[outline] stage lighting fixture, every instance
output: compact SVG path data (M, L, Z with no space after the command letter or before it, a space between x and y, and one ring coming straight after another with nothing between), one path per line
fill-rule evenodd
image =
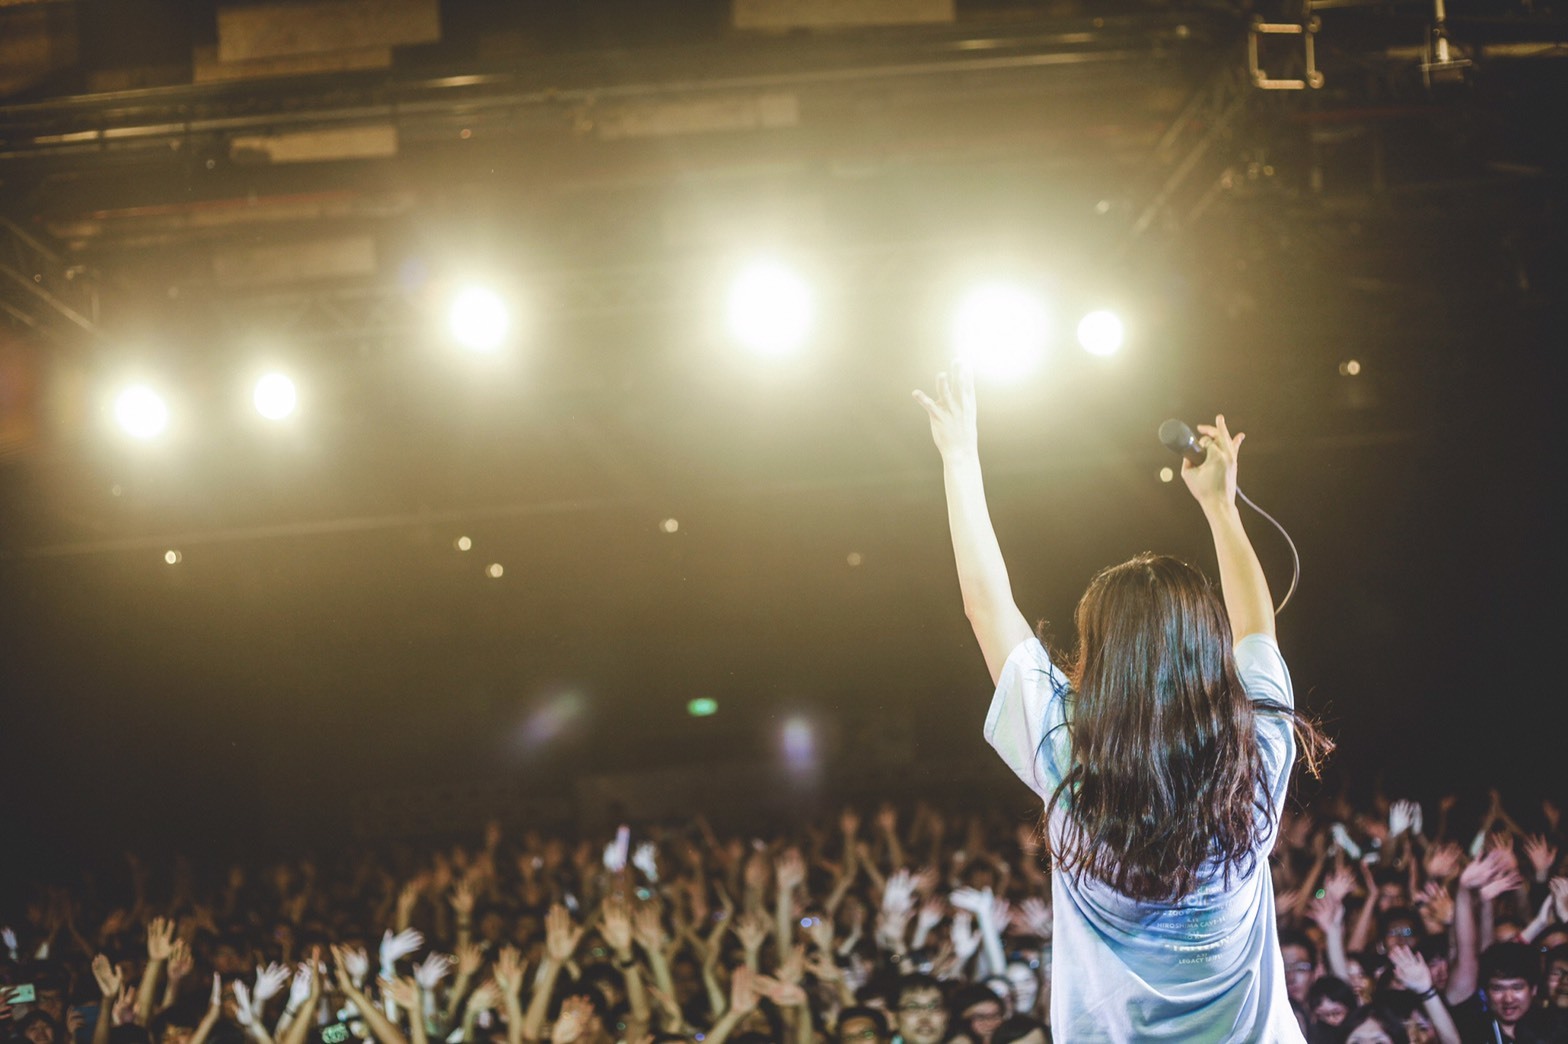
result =
M465 535L458 537L454 542L454 547L460 551L467 551L471 549L472 545L471 538Z
M996 283L976 287L962 298L954 315L952 330L954 348L957 355L968 361L981 376L996 380L1009 380L1026 376L1040 364L1049 336L1048 310L1039 296L1026 288L1015 284Z
M493 579L498 579L502 577L504 573L504 567L499 563L492 563L487 567L486 572L489 577Z
M255 384L253 394L253 403L259 414L270 420L282 420L294 413L297 403L297 392L294 382L286 375L273 371L261 377Z
M167 429L170 417L166 401L155 391L146 385L138 384L124 389L115 400L114 415L117 422L124 432L134 438L144 441L154 439Z
M719 704L712 698L696 698L689 701L687 705L687 713L693 717L702 717L711 716L716 713Z
M727 305L728 329L741 344L762 355L781 356L794 352L803 346L810 332L815 316L815 300L811 288L799 274L785 265L771 261L758 261L749 265L738 274L731 285Z
M679 529L679 521L672 517L663 520L660 524L660 529L667 534L675 534Z
M1159 477L1162 483L1169 483L1173 481L1175 473L1173 468L1168 466L1160 468Z
M1080 345L1091 354L1104 357L1112 355L1122 346L1125 336L1124 326L1119 317L1112 312L1104 310L1096 310L1085 315L1078 325L1077 334Z
M472 286L463 289L453 299L449 314L449 329L454 339L462 346L476 352L489 354L497 351L504 342L510 327L510 315L506 304L498 294L486 287Z
M164 556L164 561L169 565L174 565L179 563L182 559L182 554L177 550L172 549L165 552Z

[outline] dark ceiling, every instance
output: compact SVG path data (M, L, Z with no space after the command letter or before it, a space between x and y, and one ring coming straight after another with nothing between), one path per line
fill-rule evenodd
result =
M1021 605L1068 642L1071 607L1093 570L1150 547L1210 562L1202 527L1152 434L1164 417L1226 414L1249 435L1242 485L1290 528L1302 551L1302 588L1281 626L1299 692L1342 741L1341 772L1406 787L1548 786L1557 741L1531 724L1550 712L1549 664L1563 560L1546 446L1564 350L1565 20L1537 4L1453 10L1455 52L1473 63L1424 75L1418 50L1431 24L1424 5L1332 2L1313 8L1322 89L1265 91L1248 83L1245 42L1253 16L1300 24L1304 11L1175 4L965 3L940 24L767 33L734 28L729 3L440 3L440 40L394 47L388 67L201 83L201 55L221 42L214 4L0 2L0 26L75 45L0 102L0 313L9 437L0 467L0 674L9 793L30 795L16 821L43 836L63 819L109 833L240 817L273 830L342 811L350 795L441 781L512 779L553 794L582 776L775 759L780 722L799 712L819 724L828 772L853 786L868 760L926 792L988 757L979 736L987 683L956 598L935 452L909 392L943 365L952 295L971 276L1017 274L1048 290L1065 318L1094 300L1115 302L1132 326L1128 349L1109 362L1060 346L1042 377L982 393L988 485ZM802 258L822 289L818 334L801 360L764 366L729 347L713 320L727 266L759 247ZM478 366L443 343L431 316L456 279L477 273L515 295L524 329L503 361ZM179 429L159 447L126 447L97 423L100 390L131 371L158 373L178 392ZM266 352L300 375L302 416L282 438L244 419L244 380ZM357 140L386 154L286 163L268 148ZM1301 74L1300 37L1264 40L1270 73ZM1281 591L1289 558L1261 520L1251 527ZM720 701L713 719L685 716L696 696Z

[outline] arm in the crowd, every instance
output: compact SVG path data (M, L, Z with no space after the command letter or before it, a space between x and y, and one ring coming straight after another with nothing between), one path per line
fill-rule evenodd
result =
M623 975L630 1017L626 1034L629 1040L638 1040L650 1021L650 1011L647 993L633 947L633 930L630 912L623 897L617 893L611 893L602 905L599 929L601 935L612 951L612 963Z
M755 973L744 964L734 969L731 976L730 995L722 1015L717 1019L706 1035L704 1044L724 1044L743 1019L757 1007L759 1000Z
M483 964L483 953L478 946L471 943L456 949L456 974L453 985L447 997L447 1004L443 1014L444 1024L449 1025L454 1023L466 999L475 977Z
M319 964L321 957L319 946L306 955L294 978L286 1011L276 1030L278 1044L304 1044L311 1031L315 1028L315 1013L321 997L322 988Z
M154 918L149 924L147 930L147 947L148 961L141 981L138 988L136 1014L137 1025L147 1026L152 1018L161 973L173 950L174 921L162 918Z
M343 994L357 1009L380 1044L409 1044L408 1039L397 1026L358 986L349 972L344 947L333 946L332 951L336 981Z
M99 1016L95 1025L91 1044L108 1044L111 1029L114 1023L112 1015L118 997L123 986L123 973L103 954L98 954L92 960L91 969L100 991L100 998Z
M507 1044L522 1044L524 1014L520 998L525 970L521 953L515 946L502 947L497 955L494 968L494 975L499 988L507 1022Z
M1370 864L1364 862L1359 864L1367 894L1366 899L1359 911L1356 921L1349 934L1347 946L1350 951L1357 952L1365 950L1369 945L1376 923L1377 886Z
M166 981L162 999L158 1006L158 1011L164 1011L173 1006L178 996L179 987L184 978L193 970L194 962L189 946L182 939L174 939L170 956L165 965Z
M1308 908L1308 916L1322 928L1325 940L1325 962L1331 974L1343 980L1349 980L1344 931L1344 906L1342 898L1336 894L1326 894L1322 897L1311 899Z
M933 438L942 457L950 532L964 610L979 644L994 683L998 680L1009 653L1033 633L1013 597L1010 580L989 514L979 460L973 375L969 365L958 363L950 373L938 374L936 399L917 391L915 397L929 415Z
M528 1041L540 1040L554 987L560 972L570 960L585 930L572 922L570 915L563 905L554 904L546 916L546 940L544 952L522 1026L522 1038Z
M891 803L884 803L879 810L876 818L878 829L884 839L887 849L890 869L905 867L908 863L904 848L897 830L897 811Z
M1460 1044L1460 1036L1451 1016L1438 991L1433 985L1430 971L1423 957L1404 946L1394 946L1388 955L1401 983L1421 999L1424 1011L1431 1022L1441 1044Z
M789 945L794 933L795 895L803 885L806 877L806 868L804 860L798 849L791 847L780 853L774 865L776 890L774 934L776 950L782 954Z
M1455 959L1446 990L1446 996L1450 1004L1459 1004L1475 994L1478 984L1480 938L1490 937L1477 933L1477 890L1495 878L1500 873L1500 860L1489 854L1469 864L1460 874L1455 902L1454 930L1455 934Z
M455 883L450 899L450 903L456 919L456 947L460 949L472 943L472 917L475 900L475 896L472 885L465 879Z
M675 990L669 959L669 953L666 948L667 940L662 921L662 912L660 906L654 903L646 903L636 909L633 915L633 933L637 943L642 947L647 958L654 983L664 993L674 996ZM645 1000L643 1009L646 1015L647 1008Z
M478 1039L476 1032L480 1014L493 1010L499 999L499 988L495 980L488 980L477 987L471 992L464 1006L462 1017L460 1039L465 1042L473 1042Z
M1230 435L1223 416L1217 416L1214 425L1197 425L1208 454L1203 464L1195 466L1184 458L1181 476L1202 508L1210 528L1217 555L1222 593L1234 641L1259 632L1273 638L1275 631L1274 609L1264 572L1242 524L1235 502L1238 451L1245 434Z
M189 1044L206 1044L222 1013L222 983L219 975L214 972L209 1005L194 1032L189 1039Z

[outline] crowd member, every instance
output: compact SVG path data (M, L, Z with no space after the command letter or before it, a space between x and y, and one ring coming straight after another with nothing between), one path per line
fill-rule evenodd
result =
M0 898L0 1034L6 1044L472 1044L647 1044L672 1041L802 1044L1049 1041L1050 879L1032 825L922 806L903 812L886 805L867 821L853 811L777 835L720 837L703 822L648 826L633 843L489 830L480 842L385 854L360 851L206 874L181 861L155 868L132 859L123 874L52 882ZM1362 810L1334 797L1284 819L1271 863L1289 996L1309 1041L1568 1041L1568 891L1555 806L1544 805L1540 834L1527 834L1495 804L1467 845L1456 843L1445 808L1430 834L1405 803L1377 800ZM1335 968L1366 977L1360 994Z

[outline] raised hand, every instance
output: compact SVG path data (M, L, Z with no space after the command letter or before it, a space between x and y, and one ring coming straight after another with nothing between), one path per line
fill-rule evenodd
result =
M1558 853L1557 849L1549 844L1543 835L1533 835L1525 838L1523 847L1527 858L1535 870L1535 881L1542 882L1547 880L1557 859Z
M1417 899L1417 906L1427 924L1429 933L1435 933L1444 930L1453 922L1455 907L1454 899L1445 886L1437 881L1431 881L1423 889Z
M248 1030L253 1028L257 1024L261 1005L259 1001L253 998L250 990L242 980L236 980L233 985L234 1005L234 1017L240 1026Z
M545 951L547 959L558 965L563 965L570 960L582 937L584 929L575 925L565 906L558 903L551 906L546 917L546 942Z
M125 986L121 990L113 1005L112 1012L113 1025L120 1026L130 1024L135 1019L136 995L135 987Z
M1344 921L1345 909L1342 900L1326 893L1324 896L1311 899L1307 908L1308 917L1323 929L1326 934L1332 935L1342 930Z
M907 919L912 909L915 882L907 869L898 869L889 875L883 890L881 907L883 915L890 918Z
M468 1011L476 1013L494 1010L500 1000L501 992L499 985L493 980L488 980L478 986L471 992L465 1007Z
M416 984L427 992L433 992L450 971L453 965L453 960L449 955L433 952L426 956L424 960L415 964L413 968L413 973Z
M1441 881L1445 881L1454 876L1459 870L1464 851L1455 843L1449 842L1432 846L1428 849L1424 863L1424 868L1429 878Z
M467 879L456 881L448 898L449 903L459 918L466 918L471 916L475 905L475 895L472 886Z
M291 1011L297 1011L308 1001L315 987L315 971L312 960L308 959L298 965L291 980L287 1008Z
M759 952L768 934L768 926L764 919L754 913L747 913L736 919L732 929L747 953L752 954Z
M633 930L637 944L651 955L662 953L667 938L663 927L661 906L654 902L647 902L636 907L632 914Z
M731 977L729 1011L725 1014L743 1015L755 1010L759 1002L756 975L747 965L742 964L736 967Z
M494 977L506 998L516 998L519 994L524 981L524 964L520 950L514 946L505 946L498 952L494 967Z
M916 916L916 935L922 937L927 934L946 916L947 908L947 903L941 896L933 895L928 897L920 904Z
M266 966L257 965L253 995L258 1008L272 997L278 995L289 980L289 970L286 965L274 962ZM358 952L368 967L368 959L361 948Z
M1487 882L1478 890L1482 900L1490 900L1507 893L1524 887L1524 880L1517 870L1509 870Z
M384 933L379 949L379 959L381 968L385 970L394 967L397 961L416 951L424 945L424 937L418 930L409 928L395 934L389 930Z
M993 905L994 897L989 889L960 888L952 891L949 896L949 900L953 906L979 916L983 914L988 914Z
M362 947L343 947L343 960L350 977L356 988L362 988L368 976L369 970L369 955ZM258 987L260 981L258 969Z
M656 843L649 841L644 841L638 845L632 856L632 864L642 871L647 880L651 883L659 882L658 855L658 849Z
M626 854L623 850L618 840L612 840L605 847L603 851L603 865L606 870L612 873L619 873L626 868Z
M601 908L600 934L612 950L623 957L629 956L632 948L632 934L631 913L624 898L617 894L613 894L606 899Z
M1013 916L1013 927L1018 931L1039 936L1044 939L1051 939L1053 924L1051 907L1042 899L1033 897L1025 899Z
M1553 877L1548 884L1554 906L1556 918L1559 922L1568 922L1568 878L1562 877Z
M1515 861L1510 851L1498 848L1488 852L1480 858L1473 861L1462 870L1459 879L1460 886L1474 890L1479 890L1502 875L1514 872Z
M112 1000L124 986L124 975L104 954L98 954L92 960L91 969L100 991L101 996L106 1000Z
M758 974L754 979L754 988L781 1008L805 1006L808 1002L806 991L797 983L784 982L779 979Z
M950 370L936 375L936 394L934 398L917 389L912 395L928 414L934 443L943 457L978 453L978 446L975 395L972 366L966 361L955 359Z
M788 894L805 882L806 868L802 855L798 849L791 847L781 853L775 863L774 869L777 886L781 893Z
M417 1017L420 1010L420 989L418 984L413 978L405 977L390 978L383 977L377 980L383 992L397 1006L409 1012L412 1017Z
M1397 945L1389 950L1388 956L1400 980L1406 988L1419 994L1429 990L1432 985L1431 972L1424 958L1404 945Z
M482 948L474 942L458 945L455 951L456 967L457 975L461 978L471 978L478 973L484 962L484 954Z
M166 972L171 982L176 984L188 976L194 967L194 959L188 944L183 939L175 939L171 947L167 965Z
M583 1036L593 1015L593 1006L586 996L577 995L566 998L563 1002L551 1032L551 1044L571 1044Z
M1207 450L1205 461L1199 466L1184 458L1181 470L1182 477L1190 492L1200 504L1233 504L1237 485L1237 460L1240 447L1245 437L1243 433L1231 434L1222 415L1217 415L1214 424L1199 424L1195 426L1199 435L1198 444Z
M147 953L149 961L163 962L168 960L173 952L175 923L167 918L154 918L148 925L146 936Z
M1419 807L1415 802L1407 800L1396 801L1391 805L1388 817L1388 832L1390 839L1397 838L1408 830L1412 830L1420 811Z
M954 952L960 964L964 963L978 951L982 941L981 934L975 925L973 915L967 910L960 910L951 920L950 935Z

